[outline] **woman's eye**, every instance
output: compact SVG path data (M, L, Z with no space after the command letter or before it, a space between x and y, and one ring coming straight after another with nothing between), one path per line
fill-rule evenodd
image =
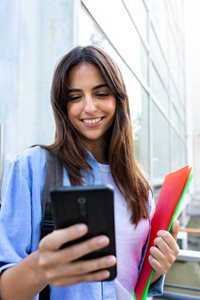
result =
M100 98L108 97L109 94L107 93L98 93L96 96Z
M69 101L79 101L81 98L81 96L69 96Z

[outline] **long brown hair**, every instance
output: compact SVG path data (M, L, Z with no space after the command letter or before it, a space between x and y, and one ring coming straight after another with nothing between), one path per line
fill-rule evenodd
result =
M98 67L106 83L116 98L116 115L113 124L108 133L109 137L107 145L107 158L111 169L112 175L119 189L126 199L128 206L132 213L131 222L137 224L141 218L148 218L147 200L150 187L139 167L135 156L135 152L132 134L132 130L128 98L124 82L120 71L117 65L109 55L101 49L95 46L79 47L74 48L60 60L55 70L51 90L51 101L56 125L55 142L51 145L45 147L53 151L62 162L67 169L69 176L72 185L79 185L83 184L83 179L81 176L81 169L92 173L92 169L86 160L87 152L82 142L78 131L73 127L68 118L67 108L68 88L67 84L68 80L68 75L71 68L76 65L84 62L91 63Z

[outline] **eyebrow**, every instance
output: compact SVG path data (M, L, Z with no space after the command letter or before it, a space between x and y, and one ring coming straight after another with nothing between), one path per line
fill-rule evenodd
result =
M92 90L96 90L103 87L107 87L109 86L105 83L100 83L102 84L99 84L93 87ZM75 92L81 92L82 90L81 89L73 88L69 88L68 92L70 93Z

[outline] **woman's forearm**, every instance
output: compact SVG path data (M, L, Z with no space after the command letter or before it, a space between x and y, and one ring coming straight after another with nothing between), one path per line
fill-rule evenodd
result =
M45 278L43 272L38 265L38 252L34 252L27 257L16 265L4 271L0 277L0 300L32 300L34 296L42 290L46 285Z

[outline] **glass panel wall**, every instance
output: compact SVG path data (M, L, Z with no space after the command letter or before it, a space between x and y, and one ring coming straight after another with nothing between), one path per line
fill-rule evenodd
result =
M144 2L140 0L125 0L123 1L122 1L127 9L128 13L138 29L139 29L139 32L142 37L142 38L146 43L148 40L148 14L146 6Z
M149 123L149 96L147 92L142 87L142 92L141 97L142 95L142 101L141 110L138 114L135 120L134 125L135 123L136 144L136 148L138 160L139 160L143 167L143 168L147 174L150 174L150 136L149 132L150 128Z
M163 177L169 172L182 167L186 164L187 155L186 140L185 82L184 50L183 27L183 8L182 1L154 0L117 0L103 1L83 0L80 15L80 44L95 44L106 49L119 65L125 80L130 101L130 109L134 127L134 135L138 157L145 170L150 176L151 181L155 187L163 182ZM179 6L178 18L174 13Z
M157 184L158 181L159 183L159 178L163 178L170 170L170 129L169 124L165 117L163 116L157 107L153 102L152 105L152 129L153 151L153 158L152 156L153 164L153 178Z
M140 70L136 68L138 72L134 72L130 65L127 62L124 56L119 55L119 54L113 46L111 42L96 22L96 20L90 16L85 6L83 6L81 11L80 18L80 22L82 25L84 21L85 26L80 26L80 45L94 44L98 45L105 49L117 62L123 75L125 83L129 98L131 116L133 123L133 128L134 138L136 142L136 147L138 155L139 160L143 166L145 171L149 172L149 136L149 124L148 101L148 95L147 93L138 80L137 77L143 74L142 77L148 77L148 54L141 42L138 46L142 49L140 52Z

